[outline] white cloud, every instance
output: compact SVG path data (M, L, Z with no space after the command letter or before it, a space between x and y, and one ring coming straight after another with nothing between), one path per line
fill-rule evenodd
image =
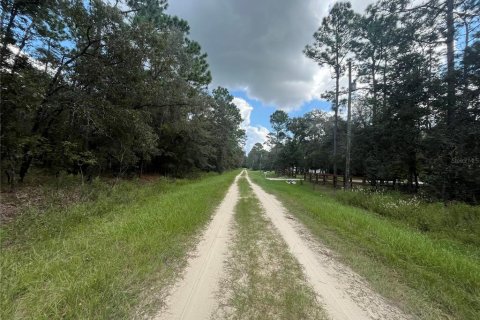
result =
M250 118L253 108L247 101L238 97L233 98L233 103L239 108L243 121L241 125L242 129L246 130L247 138L245 149L247 154L255 144L259 142L263 144L267 139L269 131L268 129L260 125L256 126L250 126L251 120Z
M334 84L330 68L321 68L313 61L305 57L303 50L306 45L313 42L313 35L320 25L322 20L336 1L332 0L306 0L302 1L280 0L177 0L169 2L169 12L187 20L191 28L191 38L199 42L203 49L208 55L208 60L213 77L212 87L223 86L231 90L245 90L249 97L260 101L265 105L271 105L286 111L292 111L299 108L303 103L315 99L321 99L322 92L332 89ZM262 126L251 126L250 115L253 109L244 99L236 98L234 102L240 109L243 120L242 127L246 130L248 138L246 145L247 153L256 142L266 142L268 129ZM376 0L351 0L353 9L360 12ZM342 87L346 84L342 78Z
M233 102L238 108L242 117L243 122L242 123L242 129L246 129L245 130L249 127L250 123L250 116L253 109L253 108L248 102L241 98L237 97L233 98Z
M57 70L55 67L55 69L36 59L24 51L20 51L20 48L14 45L13 45L8 44L8 48L12 53L15 57L18 56L26 58L31 65L36 69L47 73L51 76L55 76L54 75ZM10 68L13 64L15 58L13 57L9 57L10 58L6 61Z
M256 126L249 126L247 129L247 140L245 148L246 151L248 155L248 153L256 143L260 143L262 144L267 141L269 130L266 128L260 125ZM268 149L268 146L264 146L265 149Z
M191 27L191 37L199 42L208 54L208 58L214 81L211 87L224 86L232 90L245 89L250 97L260 100L264 105L272 105L287 111L292 111L313 98L320 98L321 93L332 87L330 70L321 68L313 61L305 57L302 51L306 45L313 42L313 34L318 28L323 18L335 2L334 0L307 0L301 1L279 0L201 0L178 0L170 2L169 12L186 19ZM355 10L362 11L375 0L352 0L352 5Z

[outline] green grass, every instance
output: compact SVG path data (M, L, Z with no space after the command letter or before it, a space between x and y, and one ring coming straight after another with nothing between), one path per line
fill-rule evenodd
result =
M334 196L340 202L367 210L400 222L426 234L433 239L450 243L451 246L458 246L462 249L468 248L473 253L480 258L480 206L473 206L463 203L452 203L446 206L442 203L425 201L421 198L415 195L408 195L397 192L374 191L360 187L351 192L337 192L333 194L330 188L330 195ZM320 186L320 190L324 193L329 192L327 188Z
M267 191L276 194L293 213L317 236L325 243L340 254L342 260L367 279L380 293L394 301L403 309L419 318L428 319L448 318L461 319L480 319L480 261L476 255L472 255L470 248L459 243L452 247L448 242L438 241L404 223L390 217L344 204L333 196L313 190L312 185L289 185L281 181L267 181L259 173L255 172L249 176Z
M288 250L280 235L272 228L271 224L265 217L258 200L254 195L246 179L243 175L238 181L241 198L236 207L235 219L236 233L235 240L231 248L232 256L227 263L228 277L223 283L219 298L223 302L213 318L220 319L257 319L261 320L276 319L326 319L325 314L316 300L315 294L306 281L298 263Z
M0 235L2 247L1 258L0 319L115 319L130 318L145 310L152 310L159 307L163 287L173 280L179 268L184 265L186 255L200 229L207 223L214 208L219 202L238 171L219 175L211 175L195 180L160 181L144 184L137 182L120 182L114 188L99 186L94 200L72 205L67 208L52 208L41 214L32 209L2 227Z

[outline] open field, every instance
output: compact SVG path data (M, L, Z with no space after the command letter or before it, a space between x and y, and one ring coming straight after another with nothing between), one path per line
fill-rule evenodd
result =
M342 203L327 193L314 190L311 185L290 185L282 181L268 181L258 172L251 172L252 180L266 190L278 196L291 212L297 216L320 240L339 254L339 258L368 280L379 293L394 301L407 312L421 319L436 319L444 317L458 319L478 319L480 315L480 262L471 245L465 245L454 239L450 241L440 241L403 222Z
M134 182L121 182L114 187L100 190L94 200L72 205L66 208L54 207L41 214L33 209L1 227L2 258L1 263L1 319L46 319L61 318L98 319L127 318L156 310L163 302L163 288L174 280L176 272L185 264L185 258L201 228L209 221L211 214L222 198L238 171L219 175L210 175L197 180L178 180L174 181L160 180L145 184Z

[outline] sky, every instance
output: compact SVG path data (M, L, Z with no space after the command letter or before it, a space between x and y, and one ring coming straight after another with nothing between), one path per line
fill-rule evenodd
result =
M320 98L324 91L332 89L333 85L331 70L319 67L315 62L306 58L302 51L306 45L313 42L313 35L335 1L331 0L304 0L300 1L282 0L170 0L167 12L187 20L191 28L190 37L199 43L208 55L208 61L213 78L211 89L220 86L227 87L234 97L234 102L240 110L243 120L242 126L247 132L246 153L257 142L264 143L270 128L269 117L276 109L284 110L291 116L300 116L315 108L330 111L330 104ZM353 9L359 12L363 11L374 0L352 0Z

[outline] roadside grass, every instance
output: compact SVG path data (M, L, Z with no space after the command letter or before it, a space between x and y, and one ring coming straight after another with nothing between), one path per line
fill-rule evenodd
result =
M99 182L91 201L74 204L66 208L53 207L42 213L33 209L18 216L15 220L2 226L0 230L1 256L0 319L52 319L65 318L88 319L119 319L140 316L143 310L152 311L162 305L162 289L173 280L177 272L185 263L187 253L194 243L195 237L208 221L215 207L219 203L238 171L219 175L211 175L195 180L182 180L170 181L163 179L148 183L133 181L118 182L113 189Z
M380 190L375 191L371 189L362 187L357 187L350 191L333 193L331 188L326 188L322 186L318 186L319 190L336 198L340 202L367 210L400 222L426 234L433 239L445 242L446 245L457 246L463 251L467 248L480 259L480 206L473 206L463 203L452 203L447 206L440 202L435 202L427 201L416 195L408 195L397 192Z
M236 207L235 219L236 231L235 239L232 245L232 256L228 259L227 276L223 282L219 293L220 307L214 315L215 319L328 319L316 299L314 291L308 284L305 279L300 266L293 256L289 253L281 237L273 228L265 216L244 175L238 181L241 197Z
M328 246L340 254L339 258L368 280L377 291L398 304L402 309L418 318L427 319L451 318L456 319L480 319L480 261L476 255L472 255L471 250L459 243L452 247L448 242L438 241L415 229L388 216L382 216L376 213L347 205L328 193L321 193L315 190L309 185L289 185L282 181L267 181L259 172L251 172L250 177L268 192L278 195L287 208L294 214L319 238Z

